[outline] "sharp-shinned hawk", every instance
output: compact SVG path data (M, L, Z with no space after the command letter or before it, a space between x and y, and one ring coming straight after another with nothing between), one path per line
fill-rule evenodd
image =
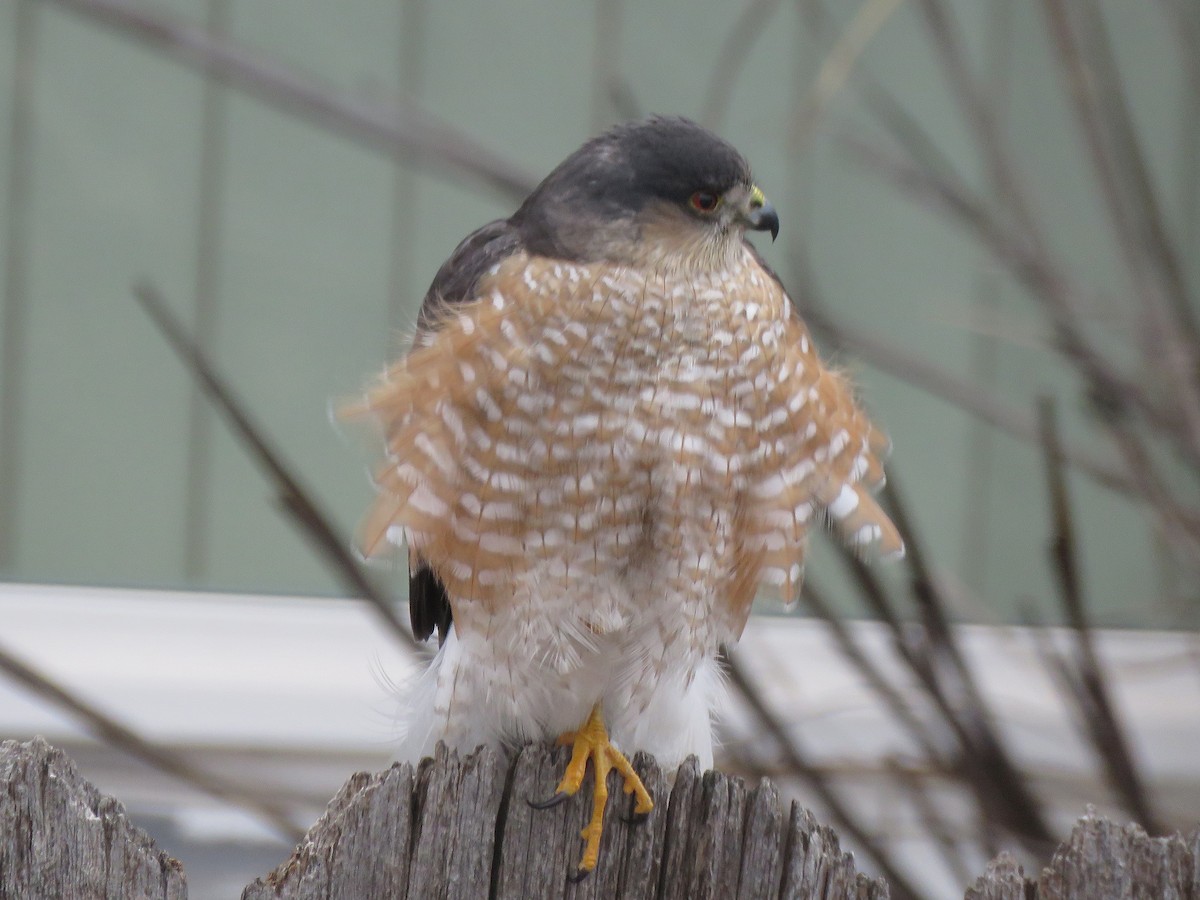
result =
M369 556L390 545L408 547L412 624L418 639L439 631L441 650L410 696L404 756L419 759L441 741L465 751L482 743L513 744L565 734L577 751L556 797L577 792L589 757L600 774L615 766L644 813L652 802L620 751L648 750L667 768L695 753L706 767L712 763L711 715L718 686L717 647L737 640L760 588L791 601L799 589L809 528L824 515L848 542L896 555L904 548L893 525L868 492L884 478L880 462L886 441L861 410L846 379L824 365L785 289L744 236L747 229L777 233L779 220L735 148L685 118L653 117L614 128L583 145L548 176L510 218L485 225L465 239L438 272L422 306L413 347L350 412L373 416L382 428L387 457L377 471L378 497L362 528L363 549ZM599 776L582 866L582 873L596 865L605 796Z

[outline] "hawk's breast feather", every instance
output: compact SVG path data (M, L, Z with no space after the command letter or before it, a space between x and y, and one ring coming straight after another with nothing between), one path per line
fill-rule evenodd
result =
M711 556L679 561L680 578L710 579L704 567L724 568L730 621L739 632L757 587L766 584L791 601L799 588L806 537L814 509L825 508L848 541L900 553L900 537L867 490L882 479L880 452L886 443L857 404L844 378L824 367L777 280L747 250L730 270L682 277L629 267L573 263L514 252L478 281L475 300L446 308L430 340L391 368L364 405L383 425L389 452L378 476L380 496L363 530L364 549L369 553L402 539L436 570L452 598L485 604L504 603L514 579L530 567L564 555L564 546L591 547L591 559L569 563L595 571L635 565L650 522L720 508L729 513L729 535Z

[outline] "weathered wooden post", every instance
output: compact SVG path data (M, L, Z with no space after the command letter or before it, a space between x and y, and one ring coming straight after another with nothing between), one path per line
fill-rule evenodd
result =
M401 764L379 773L353 775L285 863L244 889L243 900L495 898L646 898L652 900L712 898L797 898L801 900L886 900L888 886L856 872L852 859L840 850L836 835L794 804L785 812L772 785L764 781L751 788L739 779L683 765L670 786L652 759L640 755L634 762L656 800L656 811L642 824L618 822L623 799L617 791L598 869L579 885L566 880L578 857L578 835L587 814L586 802L571 802L550 810L532 810L524 800L539 794L566 762L566 749L530 746L511 759L488 749L462 759L445 751L415 769ZM41 740L0 743L0 900L55 898L185 900L183 868L126 819L123 808L82 779L72 761ZM1027 878L1014 859L1002 853L965 894L971 900L1200 900L1200 833L1151 839L1137 826L1119 826L1089 811L1037 878Z
M626 798L614 790L598 870L578 885L567 881L578 860L580 835L589 811L585 797L550 810L533 810L526 802L554 783L568 759L568 748L526 747L511 761L488 749L462 759L443 751L416 770L401 764L379 774L354 776L284 865L246 889L243 900L355 897L421 898L425 897L520 899L549 897L584 898L831 898L886 900L887 886L856 872L852 858L840 850L836 835L797 806L784 811L774 787L765 781L754 787L717 772L699 773L693 763L682 766L671 787L651 757L640 755L633 761L657 804L646 821L636 824L619 821Z
M989 864L986 872L965 894L967 900L1104 900L1200 900L1200 830L1185 839L1181 836L1151 837L1136 824L1118 825L1090 811L1078 821L1069 838L1057 848L1049 864L1035 880L1026 877L1013 857L1003 853Z
M38 737L28 743L0 742L0 900L40 900L53 898L167 900L185 900L187 893L181 864L156 848L151 838L130 823L120 802L104 796L80 776L73 761Z

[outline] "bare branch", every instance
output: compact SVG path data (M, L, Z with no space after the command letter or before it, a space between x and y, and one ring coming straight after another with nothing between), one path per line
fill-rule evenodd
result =
M949 403L1008 434L1029 444L1037 443L1037 428L1033 416L931 363L901 350L894 344L843 323L835 323L820 310L810 309L804 315L813 328L830 336L838 345L874 367ZM1081 447L1070 447L1064 452L1068 463L1104 487L1117 492L1136 496L1138 492L1133 480L1113 463Z
M639 105L632 87L625 75L620 53L622 32L624 23L624 0L594 0L592 67L592 130L597 133L609 123L614 112L620 117L630 119L639 117Z
M1140 148L1129 123L1119 78L1115 75L1100 11L1094 7L1081 19L1091 24L1092 52L1085 60L1064 0L1044 0L1047 17L1100 190L1129 272L1141 300L1138 320L1145 332L1144 344L1157 368L1166 373L1176 401L1172 428L1190 460L1200 460L1200 393L1195 382L1200 371L1196 326L1173 245L1161 219L1161 212ZM1109 147L1117 146L1120 158ZM1096 84L1098 73L1103 83Z
M872 614L881 619L891 633L895 650L917 679L956 738L961 749L959 760L963 780L974 789L980 808L1036 853L1042 853L1053 845L1039 802L1010 758L946 624L944 610L935 610L938 596L922 589L921 563L914 565L914 591L922 603L923 627L903 624L889 595L874 571L853 550L839 546L839 551ZM888 508L908 546L919 546L908 522Z
M796 109L791 129L792 137L797 145L803 146L815 132L829 102L848 82L855 67L870 41L901 4L904 0L864 0L854 17L841 33L821 64L817 77L808 94Z
M1177 426L1175 412L1154 402L1142 387L1124 375L1085 337L1081 323L1087 320L1086 307L1081 304L1065 275L1051 264L1041 248L1002 226L982 201L909 160L901 159L861 140L848 137L843 140L850 151L926 205L958 220L972 231L980 242L993 253L1034 296L1042 301L1053 323L1058 348L1087 381L1094 396L1114 410L1113 421L1127 411L1137 412L1153 427L1174 430Z
M743 7L734 25L727 35L711 71L700 118L701 122L711 128L719 130L730 105L733 89L755 43L765 30L780 6L781 0L749 0Z
M314 83L281 66L267 62L230 41L214 37L203 28L171 20L129 0L44 0L61 6L137 40L258 99L388 155L426 166L442 177L456 180L464 174L510 198L522 199L537 182L527 171L498 155L464 133L410 102L384 106L368 103Z
M855 667L893 715L905 728L920 748L931 766L942 771L950 771L957 766L950 762L925 725L919 720L898 690L858 646L843 620L826 601L810 575L806 575L802 590L802 599L811 611L827 625L844 657Z
M155 288L144 283L135 287L134 292L137 299L202 388L225 418L252 457L276 486L282 504L354 595L368 601L403 646L415 652L421 652L411 633L396 615L392 602L375 587L332 524L332 518L319 508L311 493L300 482L280 453L270 446L261 429L170 312L164 300Z
M927 834L931 836L955 882L959 884L970 884L974 873L960 851L961 837L947 821L931 796L924 772L915 770L896 759L888 759L886 764L894 779L900 786L915 810Z
M1125 176L1128 191L1139 213L1140 245L1152 262L1157 265L1179 327L1184 332L1193 353L1200 342L1200 334L1184 269L1150 173L1150 166L1138 136L1101 7L1095 0L1087 0L1084 5L1085 15L1079 17L1089 66L1098 77L1099 90L1092 97L1101 104L1100 119L1107 125L1118 167L1117 172ZM1194 42L1187 55L1192 58L1199 47ZM1191 72L1184 75L1185 84L1190 82ZM1192 59L1184 62L1184 66L1195 65ZM1193 381L1198 374L1193 370Z
M1078 552L1053 403L1044 398L1038 408L1043 442L1053 535L1049 549L1064 611L1076 637L1075 672L1070 672L1066 681L1075 700L1078 715L1104 768L1111 786L1142 825L1154 834L1164 833L1163 822L1153 809L1141 780L1122 726L1113 706L1104 668L1097 656L1079 570Z
M733 653L727 650L721 655L731 683L759 720L776 741L792 772L803 779L816 794L844 833L856 841L887 879L894 896L900 900L917 900L921 895L896 868L890 857L845 805L824 776L807 758L797 741L767 704L756 684Z
M218 283L224 218L221 213L225 199L225 169L227 156L229 92L216 80L205 79L202 97L196 216L195 274L193 302L193 340L202 351L207 351L216 340L219 320ZM208 489L212 472L213 448L213 420L205 397L198 387L193 387L188 400L184 500L183 572L188 581L199 580L207 564L211 493ZM224 37L228 30L231 13L231 0L215 0L208 4L207 28L214 37Z
M143 738L133 730L65 688L6 649L0 647L0 670L16 681L82 722L87 729L99 739L173 776L222 801L242 808L268 823L289 841L299 841L304 832L296 826L287 810L246 787L242 787L193 765L179 753Z

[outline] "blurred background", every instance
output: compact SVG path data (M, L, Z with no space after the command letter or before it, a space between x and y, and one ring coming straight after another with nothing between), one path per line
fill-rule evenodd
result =
M225 897L276 865L352 770L386 766L394 712L387 682L404 680L422 658L402 634L407 581L402 563L361 573L345 552L369 496L370 447L330 422L330 405L356 391L403 347L429 279L464 234L512 211L535 182L592 133L648 111L687 114L742 149L783 220L778 243L759 243L829 354L850 371L894 444L886 499L913 549L905 563L869 566L829 545L817 548L798 610L763 607L734 654L719 766L771 778L837 829L864 869L889 876L895 897L957 897L993 854L1007 848L1034 872L1088 804L1159 833L1194 828L1200 812L1200 174L1200 7L1191 0L855 0L433 2L427 0L7 0L0 11L0 738L47 734L186 866L194 897Z

